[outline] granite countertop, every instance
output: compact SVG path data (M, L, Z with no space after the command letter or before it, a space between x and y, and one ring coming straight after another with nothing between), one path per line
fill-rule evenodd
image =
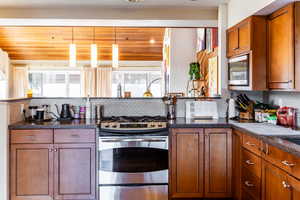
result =
M181 118L176 118L178 119L169 121L169 127L172 128L234 128L241 131L251 135L260 139L266 143L277 147L285 151L293 154L300 157L300 145L290 142L283 138L300 138L300 130L292 130L292 129L264 123L240 123L230 120L228 121L224 118L217 119L211 120L200 120ZM45 129L60 128L65 129L70 128L74 129L85 128L98 128L99 122L92 120L83 120L61 121L39 122L32 123L28 122L20 122L10 125L8 129Z
M96 120L91 119L89 120L74 120L60 121L52 120L54 121L44 122L27 122L25 121L19 122L9 125L8 129L53 129L57 128L56 129L62 128L60 129L82 129L97 128L98 126L98 124Z

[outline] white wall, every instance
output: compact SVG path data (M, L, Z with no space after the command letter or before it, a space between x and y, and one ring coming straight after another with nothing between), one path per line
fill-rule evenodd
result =
M228 4L228 27L230 27L234 25L244 19L252 15L265 7L270 4L278 0L230 0Z
M181 92L186 93L187 84L189 77L188 73L189 69L189 64L196 61L196 56L197 34L195 28L171 28L170 47L170 92Z
M0 103L0 153L0 199L7 200L8 198L8 179L9 175L8 166L8 150L9 152L8 143L8 132L7 127L8 129L9 118L8 107L9 107L8 103Z

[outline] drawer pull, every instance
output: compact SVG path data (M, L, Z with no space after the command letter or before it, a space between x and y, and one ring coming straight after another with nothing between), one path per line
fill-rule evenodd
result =
M290 163L286 160L285 160L281 162L284 166L285 165L289 167L294 167L296 165L292 163Z
M249 142L246 142L246 145L251 146L255 146L257 145Z
M245 181L245 185L248 187L254 187L256 186L248 181Z
M31 140L35 140L36 139L35 135L28 135L27 137Z
M253 165L256 164L250 161L250 160L246 160L245 163L249 165Z
M75 138L79 138L81 136L77 134L71 134L71 136Z
M285 181L282 182L283 187L288 189L292 187Z

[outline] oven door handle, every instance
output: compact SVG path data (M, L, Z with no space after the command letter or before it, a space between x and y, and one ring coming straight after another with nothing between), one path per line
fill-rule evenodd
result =
M101 142L109 143L122 142L165 142L168 140L166 139L155 139L139 138L119 138L121 139L117 138L119 139L101 139Z

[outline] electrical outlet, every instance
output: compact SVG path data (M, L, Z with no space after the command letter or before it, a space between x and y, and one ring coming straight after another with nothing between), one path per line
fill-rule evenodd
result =
M23 114L23 111L25 108L24 104L20 104L20 113Z
M283 107L283 102L281 98L279 98L278 101L278 106Z

